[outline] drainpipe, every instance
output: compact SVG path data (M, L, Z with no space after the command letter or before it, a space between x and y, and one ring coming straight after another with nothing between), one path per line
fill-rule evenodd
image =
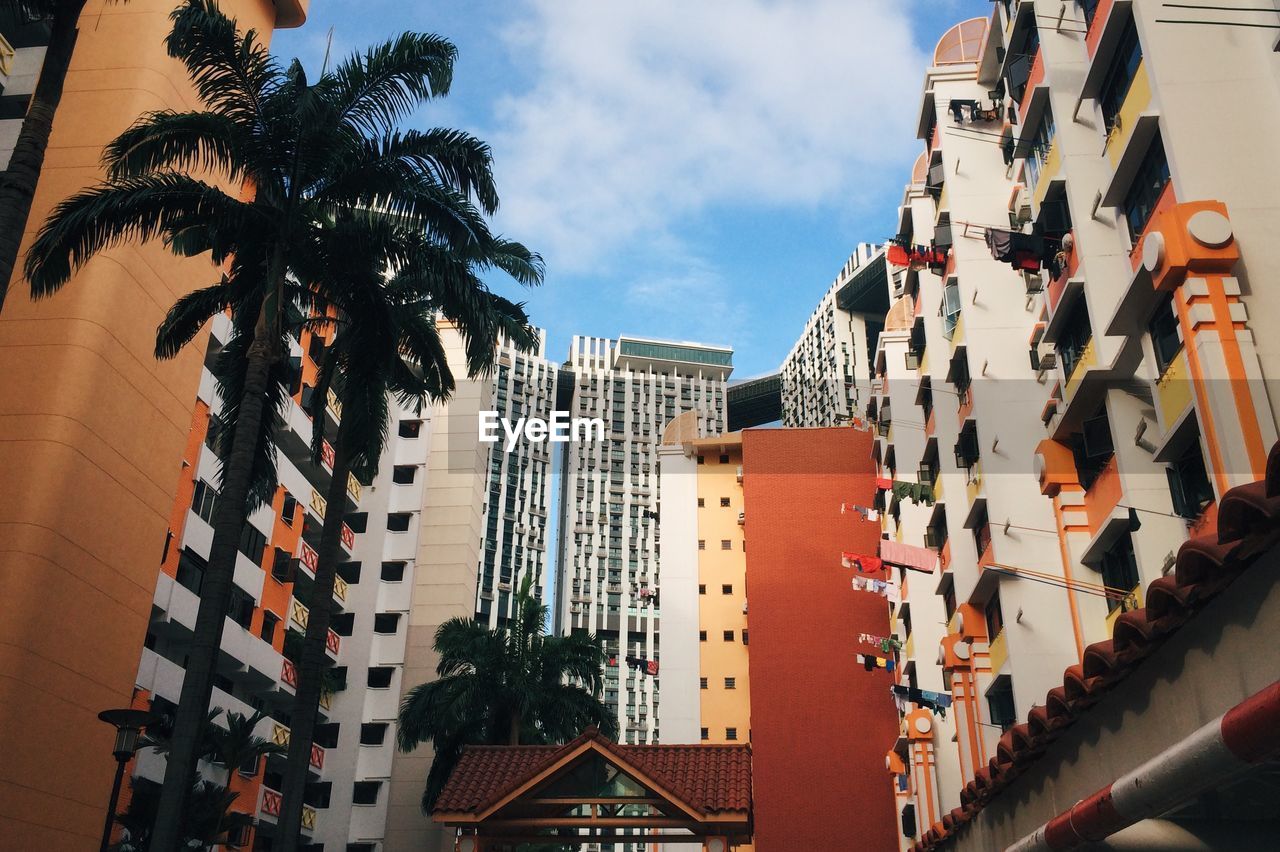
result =
M1057 852L1100 841L1136 822L1163 814L1197 792L1218 785L1244 769L1280 751L1280 684L1278 680L1106 787L1085 798L1006 849L1006 852Z

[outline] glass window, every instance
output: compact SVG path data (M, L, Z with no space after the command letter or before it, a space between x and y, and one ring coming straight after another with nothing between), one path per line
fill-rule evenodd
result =
M991 724L995 725L1006 731L1016 723L1017 718L1014 704L1011 680L1008 676L1001 676L996 679L986 693Z
M1130 592L1138 586L1140 581L1131 535L1126 530L1103 555L1101 566L1103 584L1111 589L1126 593ZM1124 605L1124 601L1108 596L1107 603L1109 613Z
M1104 126L1109 135L1115 127L1121 108L1142 60L1142 53L1134 21L1131 17L1123 31L1098 95L1098 102L1103 114Z
M376 805L381 785L381 782L375 781L359 781L354 784L352 801L353 805Z
M1123 209L1132 242L1136 243L1146 225L1171 177L1169 166L1162 140L1157 136L1153 141L1136 175L1123 203Z
M987 629L988 640L994 640L1003 630L1004 622L1000 598L998 591L991 598L984 607L984 613Z
M1079 295L1070 309L1071 312L1056 340L1055 346L1062 362L1063 375L1069 379L1092 339L1092 331L1086 301L1083 295Z
M1181 350L1183 345L1179 332L1179 323L1170 295L1157 309L1148 326L1148 331L1152 340L1158 373L1162 375Z
M1214 491L1208 476L1200 444L1198 428L1196 433L1181 456L1166 469L1173 506L1175 513L1187 519L1196 519L1214 499Z

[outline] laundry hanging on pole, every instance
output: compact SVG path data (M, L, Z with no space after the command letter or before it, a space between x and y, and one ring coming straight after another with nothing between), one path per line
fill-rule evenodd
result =
M631 655L625 656L625 661L628 667L636 670L651 676L657 676L659 671L659 661Z
M929 506L934 504L933 487L927 483L900 481L895 480L891 484L891 492L894 498L899 500L908 499L914 504L923 504Z
M864 520L873 521L879 521L880 512L875 508L865 507L849 503L841 503L840 510L842 514L859 514Z
M895 636L891 636L887 637L874 634L861 633L857 636L859 641L869 645L875 646L880 648L882 652L887 654L895 650L901 649L903 643Z
M895 698L913 703L922 708L938 713L942 719L946 719L946 711L952 704L952 698L951 694L927 691L896 684L890 688Z
M862 555L849 552L842 552L842 567L855 569L861 574L876 573L882 570L883 566L882 561L879 557Z
M872 671L877 668L884 669L890 672L894 670L896 664L892 658L878 657L870 655L856 654L855 657L858 663L862 664L867 671Z
M921 572L931 574L935 574L939 561L938 553L930 549L919 547L885 539L880 541L880 557L883 562Z

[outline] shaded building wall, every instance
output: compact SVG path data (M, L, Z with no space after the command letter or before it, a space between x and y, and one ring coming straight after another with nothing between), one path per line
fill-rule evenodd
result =
M851 571L840 567L841 550L875 553L879 527L839 513L841 501L871 505L875 488L870 458L871 435L846 428L747 431L743 434L746 551L751 633L750 676L756 849L767 852L856 848L873 852L898 848L892 791L885 781L885 756L898 734L887 671L867 672L855 662L858 632L887 632L888 612L884 598L851 589Z

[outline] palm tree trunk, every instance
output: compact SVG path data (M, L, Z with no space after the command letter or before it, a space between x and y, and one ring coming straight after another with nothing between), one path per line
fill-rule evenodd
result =
M16 264L22 238L30 212L39 176L42 169L56 111L59 105L77 37L77 23L86 0L66 0L59 3L52 24L51 38L44 57L39 77L7 168L0 176L0 309L3 305Z
M255 449L262 426L267 419L266 399L271 365L275 357L274 323L269 320L273 300L267 299L261 309L247 358L246 378L230 451L224 465L221 491L213 520L214 533L209 558L201 584L199 606L175 720L162 791L150 849L179 849L186 801L194 783L225 621L230 604L238 545L246 519L246 502L250 487Z
M522 725L521 714L517 711L512 711L509 720L509 745L515 746L520 744L520 732Z
M341 558L341 537L351 456L347 421L342 421L337 434L332 478L326 493L326 510L322 528L312 593L306 604L309 608L308 623L297 669L298 681L293 705L288 753L282 781L282 803L277 823L275 849L281 852L296 852L299 842L304 795L325 667L327 640L332 614L332 601L337 565Z

